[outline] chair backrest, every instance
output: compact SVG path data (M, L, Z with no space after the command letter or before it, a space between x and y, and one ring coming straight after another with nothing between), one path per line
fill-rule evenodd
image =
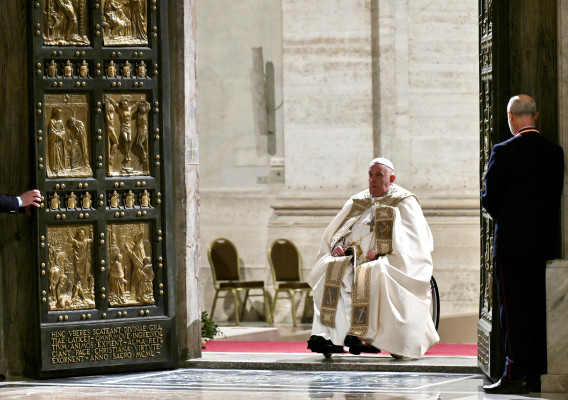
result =
M271 245L268 250L268 257L272 270L274 281L301 281L301 260L299 251L293 243L286 239L276 239Z
M212 242L208 251L208 256L213 275L214 283L218 280L240 280L239 263L239 258L237 250L234 244L230 240L223 238L218 238Z

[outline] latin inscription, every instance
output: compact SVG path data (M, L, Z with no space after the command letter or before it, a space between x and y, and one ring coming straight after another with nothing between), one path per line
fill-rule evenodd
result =
M69 331L59 331L51 332L51 364L66 364L85 363L110 360L119 360L154 357L159 354L163 343L163 328L158 325L144 325L140 326L86 329L81 329Z

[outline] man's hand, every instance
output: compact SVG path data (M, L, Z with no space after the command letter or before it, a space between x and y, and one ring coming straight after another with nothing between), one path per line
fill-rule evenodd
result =
M41 194L39 190L33 189L35 190L30 190L24 193L19 196L21 198L22 202L22 207L26 207L32 205L36 207L40 207L41 198Z
M377 252L375 248L373 248L366 253L367 259L371 260L375 260L377 255Z
M344 248L340 246L336 246L332 252L332 256L337 257L341 256L345 256L345 248Z

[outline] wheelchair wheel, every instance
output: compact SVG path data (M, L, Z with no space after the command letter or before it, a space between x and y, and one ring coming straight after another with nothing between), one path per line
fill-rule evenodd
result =
M430 282L431 286L431 299L430 314L434 323L436 330L438 329L440 316L440 300L438 288L435 280L432 275Z

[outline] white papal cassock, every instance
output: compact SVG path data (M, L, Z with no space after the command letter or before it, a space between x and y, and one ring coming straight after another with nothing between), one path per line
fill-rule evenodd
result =
M431 253L433 249L433 238L416 197L401 187L394 184L383 197L373 198L367 189L347 201L340 213L334 218L324 233L316 263L307 280L314 292L314 317L312 334L331 340L335 345L343 346L346 334L353 335L382 350L404 356L418 358L439 341L429 310L431 301L430 284L433 268ZM355 247L357 256L355 261L349 257L332 257L331 252L336 245ZM376 260L368 261L365 253L375 247L381 256Z

